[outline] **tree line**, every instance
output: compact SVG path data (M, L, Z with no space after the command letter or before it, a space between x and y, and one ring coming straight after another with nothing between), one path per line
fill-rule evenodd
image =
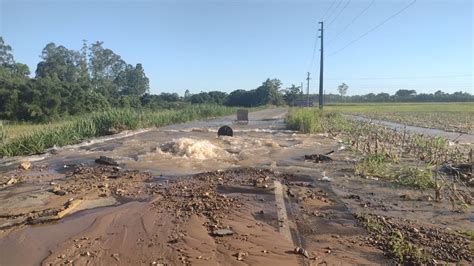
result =
M202 92L193 95L187 90L183 96L173 93L150 94L150 85L142 64L130 65L112 50L104 47L102 42L97 41L90 44L84 40L81 50L75 51L54 43L47 44L41 52L40 60L33 75L26 64L16 62L12 53L12 47L6 44L0 35L0 120L44 122L64 117L115 108L143 108L155 110L179 108L189 104L214 104L232 106L254 107L264 105L294 105L296 100L303 98L302 88L294 85L284 89L280 80L267 78L258 88L250 90L239 89L229 93L218 91ZM326 102L391 102L466 101L474 101L474 96L461 92L450 94L439 91L433 94L418 94L413 90L399 90L393 96L386 93L346 96L348 85L338 88L341 95L330 94L325 96ZM316 102L318 95L310 95Z
M0 35L0 120L45 122L66 116L75 115L112 108L136 108L163 109L178 108L188 104L217 104L233 106L245 106L249 107L269 104L280 105L293 101L300 93L300 89L294 86L287 89L282 89L282 83L277 79L268 79L260 86L253 90L236 90L229 94L219 91L203 92L192 95L187 91L183 98L176 93L150 94L149 80L146 75L143 66L139 63L134 66L126 62L115 52L103 46L103 42L98 41L90 44L85 40L79 52L54 43L47 44L41 52L40 60L33 75L27 65L15 61L12 52L12 47L5 43Z
M371 102L375 103L394 102L474 102L474 95L462 91L451 93L446 93L440 90L439 90L434 93L417 93L416 90L410 89L402 89L398 90L392 95L385 93L377 93L379 94L370 93L363 95L346 96L345 93L347 92L348 86L343 83L338 88L340 95L334 94L326 94L324 97L326 103L358 103ZM319 95L310 95L311 99L317 100Z

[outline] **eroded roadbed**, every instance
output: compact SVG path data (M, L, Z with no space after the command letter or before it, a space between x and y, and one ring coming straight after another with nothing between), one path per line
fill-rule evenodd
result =
M35 157L16 158L26 163L18 170L12 162L0 171L0 265L74 264L79 265L172 265L182 264L221 265L247 264L252 265L382 264L409 263L421 264L448 263L473 264L473 225L472 205L451 204L448 192L438 201L435 188L420 189L400 184L399 179L387 179L358 174L355 166L363 162L358 154L351 151L343 136L328 134L301 134L285 129L283 118L286 113L285 109L272 109L252 113L248 124L236 123L229 118L196 122L154 129L138 134L59 149L39 160ZM220 125L232 125L234 137L215 136ZM469 200L473 196L470 186L459 186L453 191ZM445 171L446 181L454 178L452 171ZM459 178L470 182L472 176L462 174ZM408 158L403 163L414 165ZM114 164L105 167L96 163Z
M391 217L354 215L349 204L345 204L333 190L330 183L305 174L291 174L263 168L237 168L174 178L170 180L158 180L148 173L126 170L111 166L83 167L71 168L55 183L65 194L60 196L52 192L33 208L30 204L12 206L16 213L2 213L2 223L25 218L24 222L2 229L0 237L0 255L5 265L34 264L131 264L237 264L241 262L248 264L266 264L287 265L324 263L333 264L347 263L356 264L389 263L390 250L383 240L384 234L396 234L396 228L417 236L427 251L432 251L436 262L468 262L472 257L468 240L456 232L433 226L425 227L418 222L402 223ZM71 203L71 199L84 202L110 198L115 198L113 207L104 207L80 211L81 204L71 207L60 204L61 200ZM284 209L278 210L277 183L282 184ZM71 208L67 215L53 219L42 219ZM50 177L44 176L37 178L40 182ZM289 231L291 236L286 235L284 231Z

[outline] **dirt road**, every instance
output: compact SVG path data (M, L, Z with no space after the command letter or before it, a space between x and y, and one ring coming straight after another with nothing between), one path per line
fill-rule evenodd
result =
M428 239L433 246L442 246L436 261L469 261L472 257L465 239L451 231L471 228L473 220L472 213L451 213L447 203L419 201L430 192L414 191L354 175L352 170L355 159L338 138L323 134L307 135L285 130L283 119L286 109L271 109L252 113L248 124L236 123L233 116L148 130L138 134L106 139L59 149L34 162L31 171L11 170L11 166L4 166L0 184L4 184L0 191L0 265L66 264L87 265L174 265L178 264L207 265L247 265L366 264L387 264L393 260L384 255L384 249L370 241L374 239L354 217L355 213L368 213L385 217L390 228L420 232L414 239ZM334 151L331 155L332 161L317 163L304 158L304 154L323 153ZM119 166L99 166L93 161L100 156L107 156L116 160ZM234 137L216 137L217 128L229 124L234 130Z

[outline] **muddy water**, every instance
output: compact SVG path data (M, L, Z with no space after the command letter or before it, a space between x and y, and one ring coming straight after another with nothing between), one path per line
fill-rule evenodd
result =
M339 140L325 135L308 135L286 130L284 124L285 109L279 108L250 113L250 122L244 124L235 122L233 117L194 122L123 134L115 137L101 138L93 141L56 150L41 157L35 156L4 161L0 169L4 172L9 171L16 161L29 159L34 166L44 165L47 173L56 175L73 164L95 165L94 159L100 156L108 156L116 159L122 168L151 172L159 180L203 172L244 166L270 168L277 171L293 173L309 184L327 195L330 203L310 202L309 207L318 207L326 216L325 220L315 217L311 218L299 213L298 206L290 214L290 219L297 217L300 233L292 231L293 235L298 235L306 245L324 253L327 245L336 245L334 235L346 233L351 236L364 233L353 219L351 213L358 211L369 211L391 216L397 216L458 229L472 229L472 212L454 214L447 203L436 203L418 200L427 196L430 192L412 191L374 180L368 180L353 176L353 159ZM0 265L37 264L54 252L72 238L79 241L81 235L87 234L110 237L110 241L106 242L108 248L90 246L107 253L102 263L116 264L116 258L107 252L114 249L123 250L124 254L135 248L134 243L143 238L155 239L155 231L166 233L174 223L162 225L155 222L167 220L156 213L148 211L150 207L144 202L130 202L120 206L86 210L72 215L56 223L38 226L29 226L2 232L0 229L0 256L9 260L0 261ZM53 179L40 182L28 182L0 191L0 212L21 208L26 204L32 208L41 205L47 192L44 185ZM357 248L340 246L339 262L367 263L384 262L379 253L370 254L375 251L364 247ZM255 200L264 205L266 221L269 225L276 221L273 196L270 192L267 196L239 191L240 194L248 194L249 201ZM317 164L302 159L305 154L323 153L335 150L331 157L335 160L331 163ZM266 237L261 238L269 243L281 242L281 250L291 250L291 244L278 239L273 231L265 231ZM217 129L224 125L232 126L235 137L217 137ZM155 252L166 255L166 240L159 238ZM236 219L235 228L243 227L242 232L250 228L252 220L246 224ZM205 230L196 233L210 245L214 245ZM402 195L409 195L411 200L399 200ZM138 236L143 227L146 234ZM141 256L152 260L148 253ZM329 182L322 180L323 176L329 177ZM107 204L100 203L89 206L103 206ZM239 192L235 188L227 193ZM281 264L287 257L281 256ZM364 260L356 259L362 255ZM112 200L109 205L117 204ZM294 264L294 260L286 264Z
M94 159L102 155L108 156L116 159L121 166L133 169L149 171L156 175L173 176L222 169L239 166L276 166L280 164L291 164L294 157L300 158L302 152L311 151L319 141L317 136L305 136L292 131L285 130L283 118L286 113L286 109L271 109L251 114L249 123L245 124L234 122L233 117L204 121L200 121L148 130L135 135L71 146L60 149L51 154L44 155L42 160L35 161L34 164L41 165L47 165L49 169L60 171L65 167L80 164L94 164ZM217 137L217 129L225 124L232 127L234 131L234 137ZM4 164L3 170L9 170L9 166ZM37 158L29 157L27 158L17 158L16 162L23 159Z

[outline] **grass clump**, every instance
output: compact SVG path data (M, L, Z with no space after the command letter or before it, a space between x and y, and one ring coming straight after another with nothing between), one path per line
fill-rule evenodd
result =
M300 131L304 133L316 133L327 132L332 133L337 131L341 131L347 128L349 124L345 118L340 114L336 112L324 112L316 108L303 108L298 109L291 109L285 121L288 129Z
M383 250L387 256L391 257L399 263L404 264L425 264L430 262L431 256L421 247L409 241L405 235L399 230L391 226L389 226L384 217L383 217L361 213L355 215L355 217L367 230L371 236L372 243Z
M304 133L315 133L324 131L324 129L321 122L321 118L318 111L311 109L295 109L290 111L285 121L288 129L300 131Z
M125 130L133 130L144 128L157 127L200 119L225 115L235 112L236 108L213 105L193 105L179 110L171 110L156 112L146 110L114 109L99 113L94 113L74 118L71 121L63 122L58 126L54 125L42 127L38 129L8 139L0 144L0 157L8 157L22 155L28 155L40 153L55 146L59 147L78 143L89 138L113 134Z
M398 230L391 232L388 242L388 247L387 251L388 255L396 259L398 262L406 264L408 263L417 264L422 264L427 263L430 261L429 257L422 248L406 240L405 236Z
M430 188L434 188L436 183L433 177L432 171L429 169L422 169L415 167L411 167L402 169L395 173L396 182L404 186L410 187L422 190L425 190Z
M459 233L467 238L470 242L470 250L474 252L474 230L460 230Z
M355 173L362 176L367 177L369 176L381 178L386 178L389 166L389 162L386 156L382 154L374 154L366 157L360 161L355 163Z
M1 120L0 122L0 145L4 143L6 141L7 137L7 132Z

